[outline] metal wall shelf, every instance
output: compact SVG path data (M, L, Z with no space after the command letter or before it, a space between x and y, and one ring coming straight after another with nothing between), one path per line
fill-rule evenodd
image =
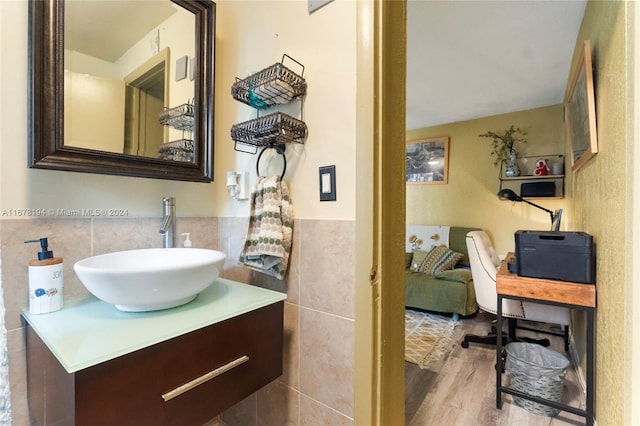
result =
M281 61L243 79L236 79L231 88L232 97L236 100L255 108L258 112L258 118L233 125L230 132L235 143L234 150L256 154L259 147L268 148L276 148L279 154L284 155L286 144L292 143L304 144L308 131L306 124L302 121L282 112L276 112L260 117L259 111L275 106L287 104L294 100L300 99L301 103L300 109L302 114L303 99L306 94L307 85L304 76L304 65L285 54ZM296 73L284 65L285 58L301 66L301 74Z
M193 131L194 127L194 104L186 103L176 107L167 109L159 114L159 123L179 130L188 131Z
M503 181L509 181L532 180L556 179L564 178L566 176L563 174L559 175L545 175L543 176L531 175L512 177L501 177L499 178Z
M292 58L285 54L280 62L264 69L243 79L237 79L231 89L232 97L236 100L258 109L265 109L278 104L286 104L306 94L307 85L305 80L302 76L304 73L304 66ZM301 75L299 75L283 65L285 58L297 63L302 69Z
M257 152L257 147L271 147L275 145L282 145L293 142L303 144L307 134L307 127L304 122L281 112L277 112L268 115L244 122L233 125L231 129L231 138L238 144L255 147L254 154ZM240 149L236 145L236 149L245 152L251 152Z
M187 102L176 107L166 109L160 113L158 117L160 124L183 132L183 137L180 139L164 143L159 146L158 153L158 158L168 160L191 162L195 161L194 152L194 142L192 136L194 130L195 120L195 112L193 103Z
M520 194L520 188L516 188L515 182L527 183L530 182L555 181L555 195L551 196L537 197L525 197L529 199L535 198L544 199L560 199L564 198L564 187L565 173L557 174L535 175L536 163L538 159L545 159L549 168L553 171L554 164L560 164L563 172L565 166L564 155L560 154L525 156L517 158L517 164L522 174L518 176L504 176L504 162L501 166L499 174L500 186L499 190L501 190L506 186Z

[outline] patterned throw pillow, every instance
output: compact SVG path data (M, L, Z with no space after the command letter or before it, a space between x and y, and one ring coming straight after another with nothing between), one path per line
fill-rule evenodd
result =
M444 271L453 269L456 264L464 255L449 249L446 245L441 245L430 250L421 265L419 271L422 272L433 275Z
M410 270L415 272L419 272L422 264L424 260L428 253L424 251L420 250L413 250L413 256L411 262Z

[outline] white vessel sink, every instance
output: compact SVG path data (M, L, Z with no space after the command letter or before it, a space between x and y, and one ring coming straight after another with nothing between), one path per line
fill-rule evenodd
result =
M115 252L86 258L74 264L74 270L83 284L94 296L108 303L114 304L120 311L139 312L159 310L179 306L191 301L202 291L211 285L218 277L223 267L226 255L219 251L191 248L153 248Z

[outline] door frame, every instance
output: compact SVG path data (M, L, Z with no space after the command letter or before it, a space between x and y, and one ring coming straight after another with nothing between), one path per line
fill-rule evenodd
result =
M406 1L362 1L357 4L357 70L356 213L356 304L355 423L361 425L377 425L404 424L404 240L406 210L404 169L405 165L406 101Z

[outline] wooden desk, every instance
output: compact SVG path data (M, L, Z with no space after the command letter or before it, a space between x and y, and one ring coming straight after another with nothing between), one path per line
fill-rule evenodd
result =
M586 410L581 409L523 393L502 385L503 366L502 361L502 339L497 339L496 352L496 372L497 408L502 409L502 392L547 405L585 417L587 426L592 426L594 421L595 325L596 292L595 285L525 277L510 273L507 267L509 260L515 254L509 253L499 269L496 279L497 301L497 330L502 330L502 300L506 298L524 301L565 307L585 311L587 315L587 337L586 396Z

